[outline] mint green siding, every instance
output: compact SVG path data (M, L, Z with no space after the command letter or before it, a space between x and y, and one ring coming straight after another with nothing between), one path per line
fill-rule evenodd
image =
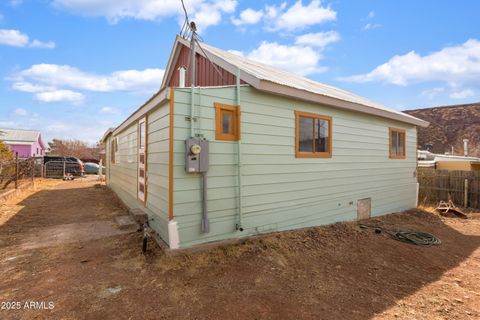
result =
M147 185L146 203L144 204L138 200L137 193L138 143L137 139L138 131L138 122L133 123L122 131L109 137L106 143L107 165L107 181L108 185L130 209L138 208L146 212L149 216L150 224L163 240L168 244L168 220L169 164L169 103L168 101L155 108L147 114L147 132L148 130L146 186ZM115 163L111 163L110 154L111 142L115 137L119 138L117 158Z
M241 86L241 121L243 208L243 232L235 231L238 215L237 142L215 140L215 117L214 102L236 105L236 87L202 88L196 95L196 133L204 135L210 142L210 165L208 173L208 203L210 223L210 234L200 233L201 207L200 175L184 173L184 140L190 137L190 123L186 118L190 113L190 89L175 89L174 120L174 219L178 224L181 248L199 243L266 232L304 227L355 219L357 199L372 198L372 216L380 215L415 207L416 193L416 126L369 115L263 93L247 86ZM295 111L304 111L332 117L332 158L295 158ZM406 159L389 159L389 127L406 128Z
M168 210L169 206L168 198L169 190L169 126L170 117L169 102L166 102L148 114L148 127L147 172L147 200L146 207L150 219L150 224L156 231L164 241L168 244L168 229L167 229L169 218Z

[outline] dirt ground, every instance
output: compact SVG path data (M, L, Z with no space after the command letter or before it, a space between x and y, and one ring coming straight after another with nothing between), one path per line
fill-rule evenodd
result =
M76 242L59 241L40 247L22 246L28 237L59 226L86 223L109 223L125 212L110 191L104 187L96 187L93 180L66 182L45 180L37 184L36 190L26 192L0 207L0 319L480 319L480 220L477 214L468 220L439 216L417 210L371 219L365 223L391 228L412 229L433 233L443 241L440 246L422 247L398 242L385 235L361 229L354 223L343 223L270 235L200 253L166 256L160 248L152 246L146 257L141 252L141 235L136 232L106 234L100 238L86 238Z

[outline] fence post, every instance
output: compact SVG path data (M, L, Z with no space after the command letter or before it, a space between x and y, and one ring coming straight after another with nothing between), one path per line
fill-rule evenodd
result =
M464 186L464 207L468 207L468 179L465 179Z
M35 158L32 157L31 160L31 180L34 181L35 173Z
M18 152L16 152L15 155L15 189L18 189L18 179L19 169Z
M63 164L63 178L65 178L66 168L66 161L64 161Z

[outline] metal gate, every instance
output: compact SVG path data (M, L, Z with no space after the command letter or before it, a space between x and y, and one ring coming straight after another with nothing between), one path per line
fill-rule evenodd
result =
M60 161L48 161L45 165L44 177L49 178L65 178L69 176L81 176L81 170L79 164L74 162Z

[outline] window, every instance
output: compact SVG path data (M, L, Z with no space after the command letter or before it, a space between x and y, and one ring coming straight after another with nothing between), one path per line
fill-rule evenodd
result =
M323 158L328 158L332 157L332 119L331 117L302 112L295 112L296 122L296 149L295 156L298 158L312 158L316 157Z
M405 151L406 133L404 129L390 128L389 129L389 157L395 159L405 159L406 152Z
M238 106L225 105L217 103L215 103L216 117L216 140L238 141L240 138L240 107Z
M145 125L145 121L143 121L139 123L139 148L142 149L144 148L146 143L146 139L145 134L146 134Z

